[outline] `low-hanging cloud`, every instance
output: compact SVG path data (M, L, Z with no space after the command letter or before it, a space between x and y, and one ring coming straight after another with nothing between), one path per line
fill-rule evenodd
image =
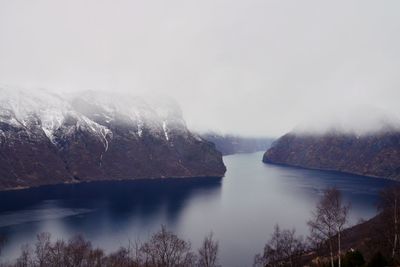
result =
M398 14L400 1L286 1L242 0L164 1L160 0L138 1L73 0L69 1L35 0L0 1L0 83L29 88L44 87L50 90L78 90L121 91L135 94L150 93L170 95L179 102L190 127L199 130L209 129L247 135L280 135L290 130L300 122L326 112L336 114L349 112L359 105L383 110L392 117L400 116L400 80L398 72L400 68L400 18Z

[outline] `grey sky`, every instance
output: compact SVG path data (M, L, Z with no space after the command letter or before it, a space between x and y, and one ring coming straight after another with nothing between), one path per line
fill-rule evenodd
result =
M400 116L400 0L373 1L296 1L205 0L193 1L185 0L107 1L63 0L0 0L0 83L21 86L25 88L45 87L54 90L98 89L139 93L148 92L170 95L180 103L189 126L196 129L211 129L248 135L280 135L316 114L346 110L352 106L373 106L395 116Z

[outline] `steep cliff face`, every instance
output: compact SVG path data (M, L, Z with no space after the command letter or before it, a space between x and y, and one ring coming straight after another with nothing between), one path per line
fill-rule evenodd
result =
M320 135L303 134L289 133L278 139L264 155L263 160L266 163L274 163L315 169L332 170L363 175L396 179L400 179L400 132L389 130L372 134L356 135L352 134L328 133Z
M216 150L213 144L206 141L189 131L186 126L179 108L173 101L167 100L146 99L122 95L101 95L90 92L66 96L55 95L44 91L27 94L22 91L7 89L0 89L0 189L5 189L57 183L110 179L127 179L173 177L223 176L226 170L222 160L221 153Z

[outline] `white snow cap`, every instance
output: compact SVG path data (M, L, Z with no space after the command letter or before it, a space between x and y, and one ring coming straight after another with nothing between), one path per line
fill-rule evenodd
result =
M157 134L168 141L170 138L169 134L171 130L186 130L186 125L182 117L182 113L176 102L170 99L163 98L112 94L92 91L87 91L70 94L56 94L44 89L25 91L19 88L0 87L0 121L6 122L16 127L26 127L33 118L39 119L42 129L52 142L54 138L54 132L61 127L68 117L76 120L76 126L97 134L104 140L104 145L108 147L107 138L112 137L111 124L116 122L123 123L137 129L133 132L140 138L145 128L152 133Z

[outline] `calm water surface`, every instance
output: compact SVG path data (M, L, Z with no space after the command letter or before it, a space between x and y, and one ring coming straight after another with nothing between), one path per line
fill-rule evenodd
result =
M393 185L392 181L327 172L307 170L262 164L262 153L230 155L223 158L228 170L224 178L172 179L144 181L114 182L99 182L87 184L52 186L26 190L0 193L0 233L7 236L8 242L3 252L2 260L11 260L18 254L22 244L34 241L36 234L43 231L50 232L54 238L68 238L73 235L81 233L95 245L110 251L136 240L145 240L163 224L183 238L191 240L193 248L197 249L205 235L212 231L220 243L220 262L225 266L251 266L255 254L261 251L275 224L279 223L282 227L295 227L298 233L307 235L306 223L315 204L324 189L331 186L335 186L342 190L347 201L351 201L351 223L372 217L376 212L379 191L385 187Z

